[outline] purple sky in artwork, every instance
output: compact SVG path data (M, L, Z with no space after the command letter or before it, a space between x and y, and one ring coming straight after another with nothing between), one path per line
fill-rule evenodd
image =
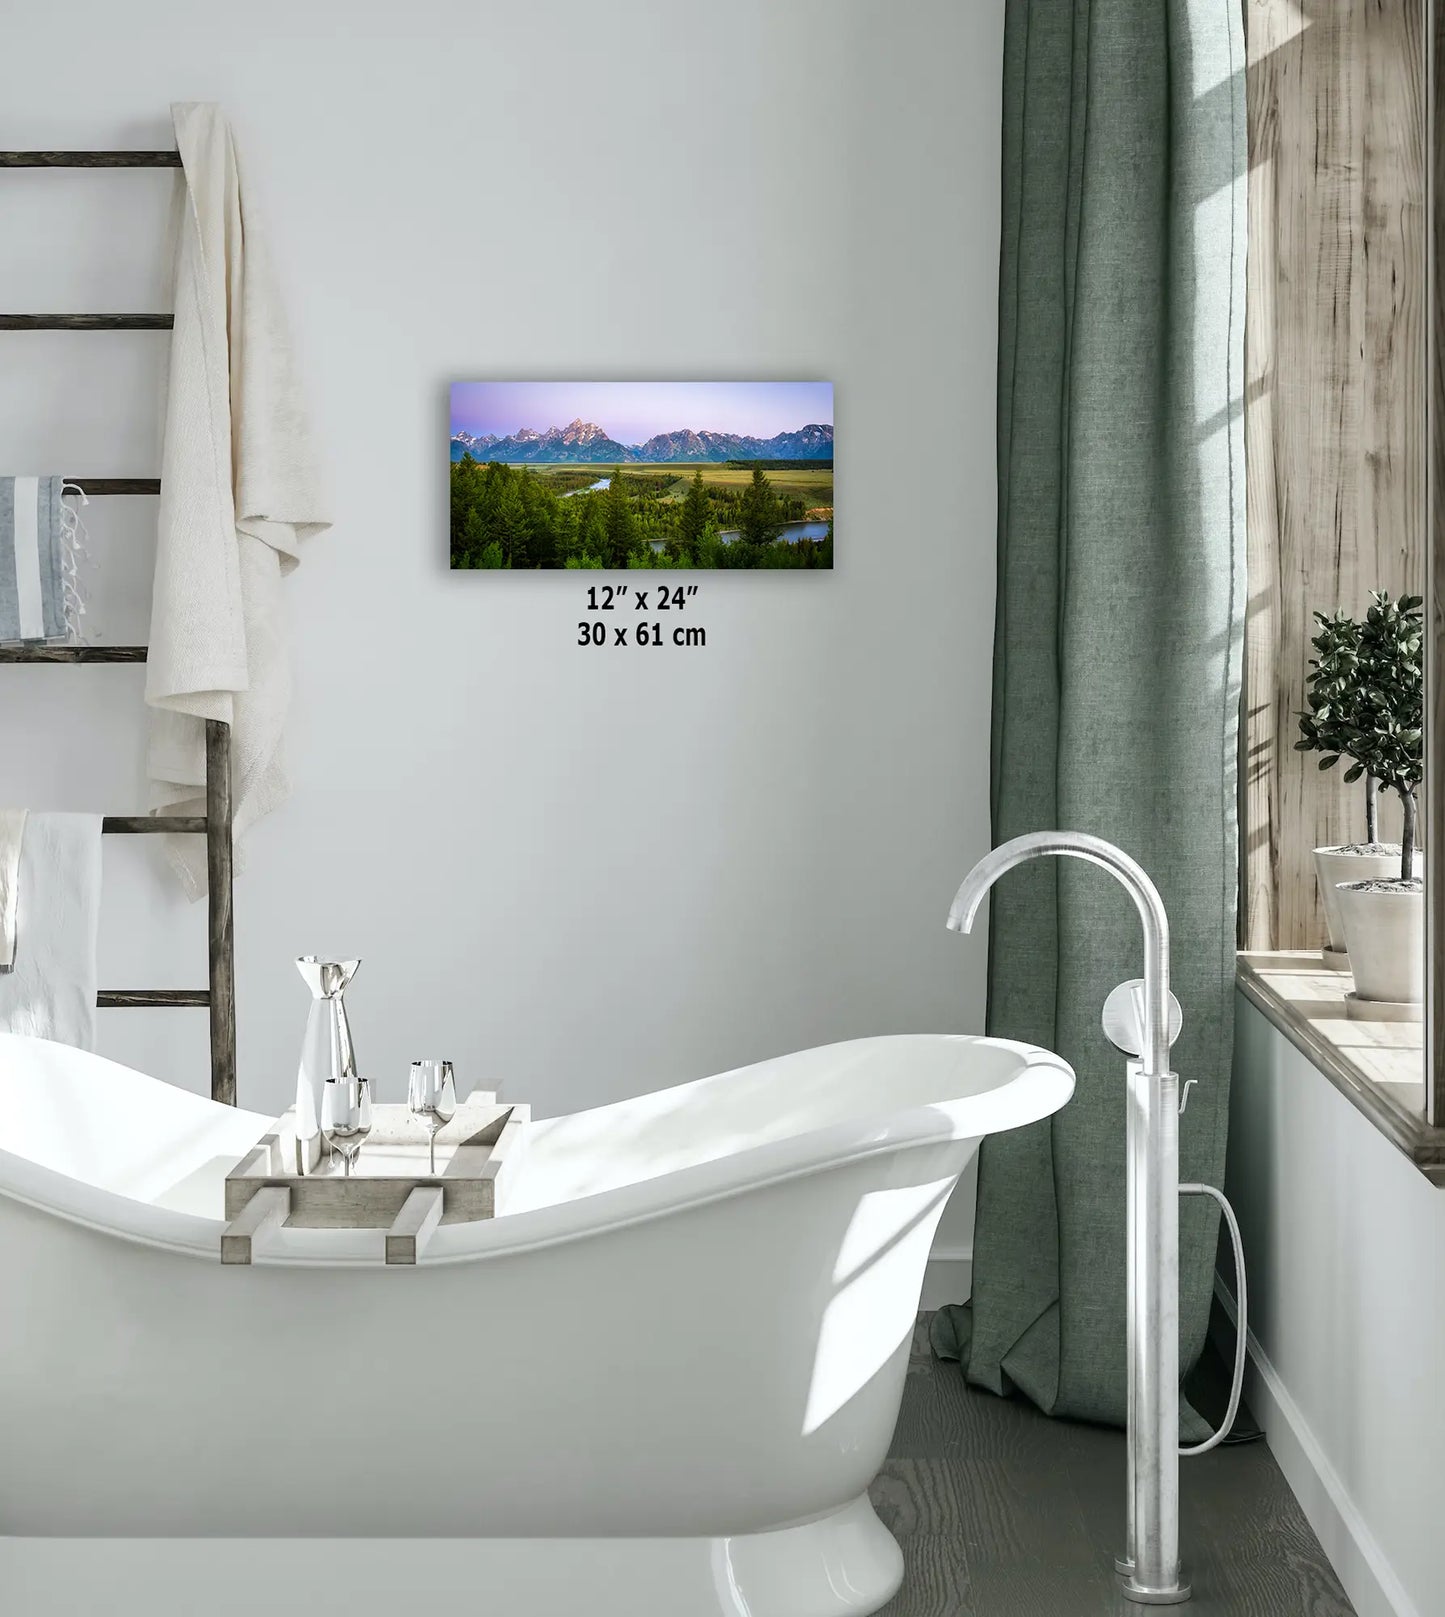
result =
M617 442L634 446L657 434L681 429L706 430L767 438L814 423L833 424L833 384L821 382L476 382L451 385L451 431L508 436L525 427L537 431L566 426L576 418L599 425Z

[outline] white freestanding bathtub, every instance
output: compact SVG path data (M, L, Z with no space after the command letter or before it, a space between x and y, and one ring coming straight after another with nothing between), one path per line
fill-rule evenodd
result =
M384 1267L381 1231L280 1230L250 1268L219 1264L223 1175L268 1123L64 1046L0 1035L0 1548L0 1604L15 1617L65 1611L172 1613L454 1611L477 1617L821 1617L877 1611L898 1587L902 1556L866 1499L892 1439L930 1241L945 1201L983 1134L1040 1119L1068 1101L1074 1076L1058 1057L1023 1045L966 1036L884 1036L814 1049L595 1110L531 1124L524 1170L503 1217L438 1229L416 1268Z

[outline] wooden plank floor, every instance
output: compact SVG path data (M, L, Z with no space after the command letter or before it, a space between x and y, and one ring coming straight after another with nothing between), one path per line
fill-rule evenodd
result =
M906 1568L904 1587L881 1617L1137 1617L1140 1610L1119 1595L1111 1566L1124 1543L1124 1439L1117 1431L1048 1420L1028 1406L967 1388L958 1365L933 1362L921 1320L891 1456L871 1490L876 1510L903 1546ZM1351 1606L1266 1445L1261 1441L1182 1461L1182 1547L1195 1598L1181 1610L1195 1617L1355 1617Z

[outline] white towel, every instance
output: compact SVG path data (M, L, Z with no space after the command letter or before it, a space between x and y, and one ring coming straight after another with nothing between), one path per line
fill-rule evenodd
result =
M16 916L20 854L27 812L22 809L0 809L0 971L7 971L13 966L16 940Z
M96 957L101 877L101 817L97 815L32 812L27 815L20 855L15 957L12 971L0 974L0 1031L49 1039L93 1050L95 1041Z
M171 110L183 166L178 193L173 335L161 467L162 486L145 700L153 707L148 769L153 808L179 814L204 812L204 720L219 719L231 724L235 839L289 795L281 745L290 697L290 670L279 583L298 561L302 540L330 525L287 329L249 194L244 191L233 137L218 106L176 103ZM205 850L200 838L169 838L171 858L193 899L206 892Z

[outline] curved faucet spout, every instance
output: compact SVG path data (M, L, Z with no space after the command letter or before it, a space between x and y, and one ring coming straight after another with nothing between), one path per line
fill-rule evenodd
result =
M1178 1278L1179 1107L1177 1078L1169 1069L1170 1044L1169 943L1167 916L1157 888L1139 864L1112 843L1085 833L1046 831L1019 836L990 851L960 885L947 921L952 930L969 931L985 893L1003 873L1029 859L1046 855L1077 857L1106 869L1130 892L1144 933L1144 1027L1140 1062L1129 1066L1126 1103L1127 1131L1128 1544L1120 1569L1127 1573L1124 1596L1143 1604L1175 1604L1189 1597L1180 1575L1178 1547Z
M1145 1001L1141 1064L1144 1075L1156 1076L1168 1070L1170 1045L1169 1010L1169 943L1167 914L1157 889L1142 867L1118 847L1099 837L1081 832L1049 831L1021 834L986 853L964 879L950 909L947 924L952 931L970 932L983 897L1001 874L1030 859L1048 855L1076 857L1109 871L1130 893L1143 926Z

